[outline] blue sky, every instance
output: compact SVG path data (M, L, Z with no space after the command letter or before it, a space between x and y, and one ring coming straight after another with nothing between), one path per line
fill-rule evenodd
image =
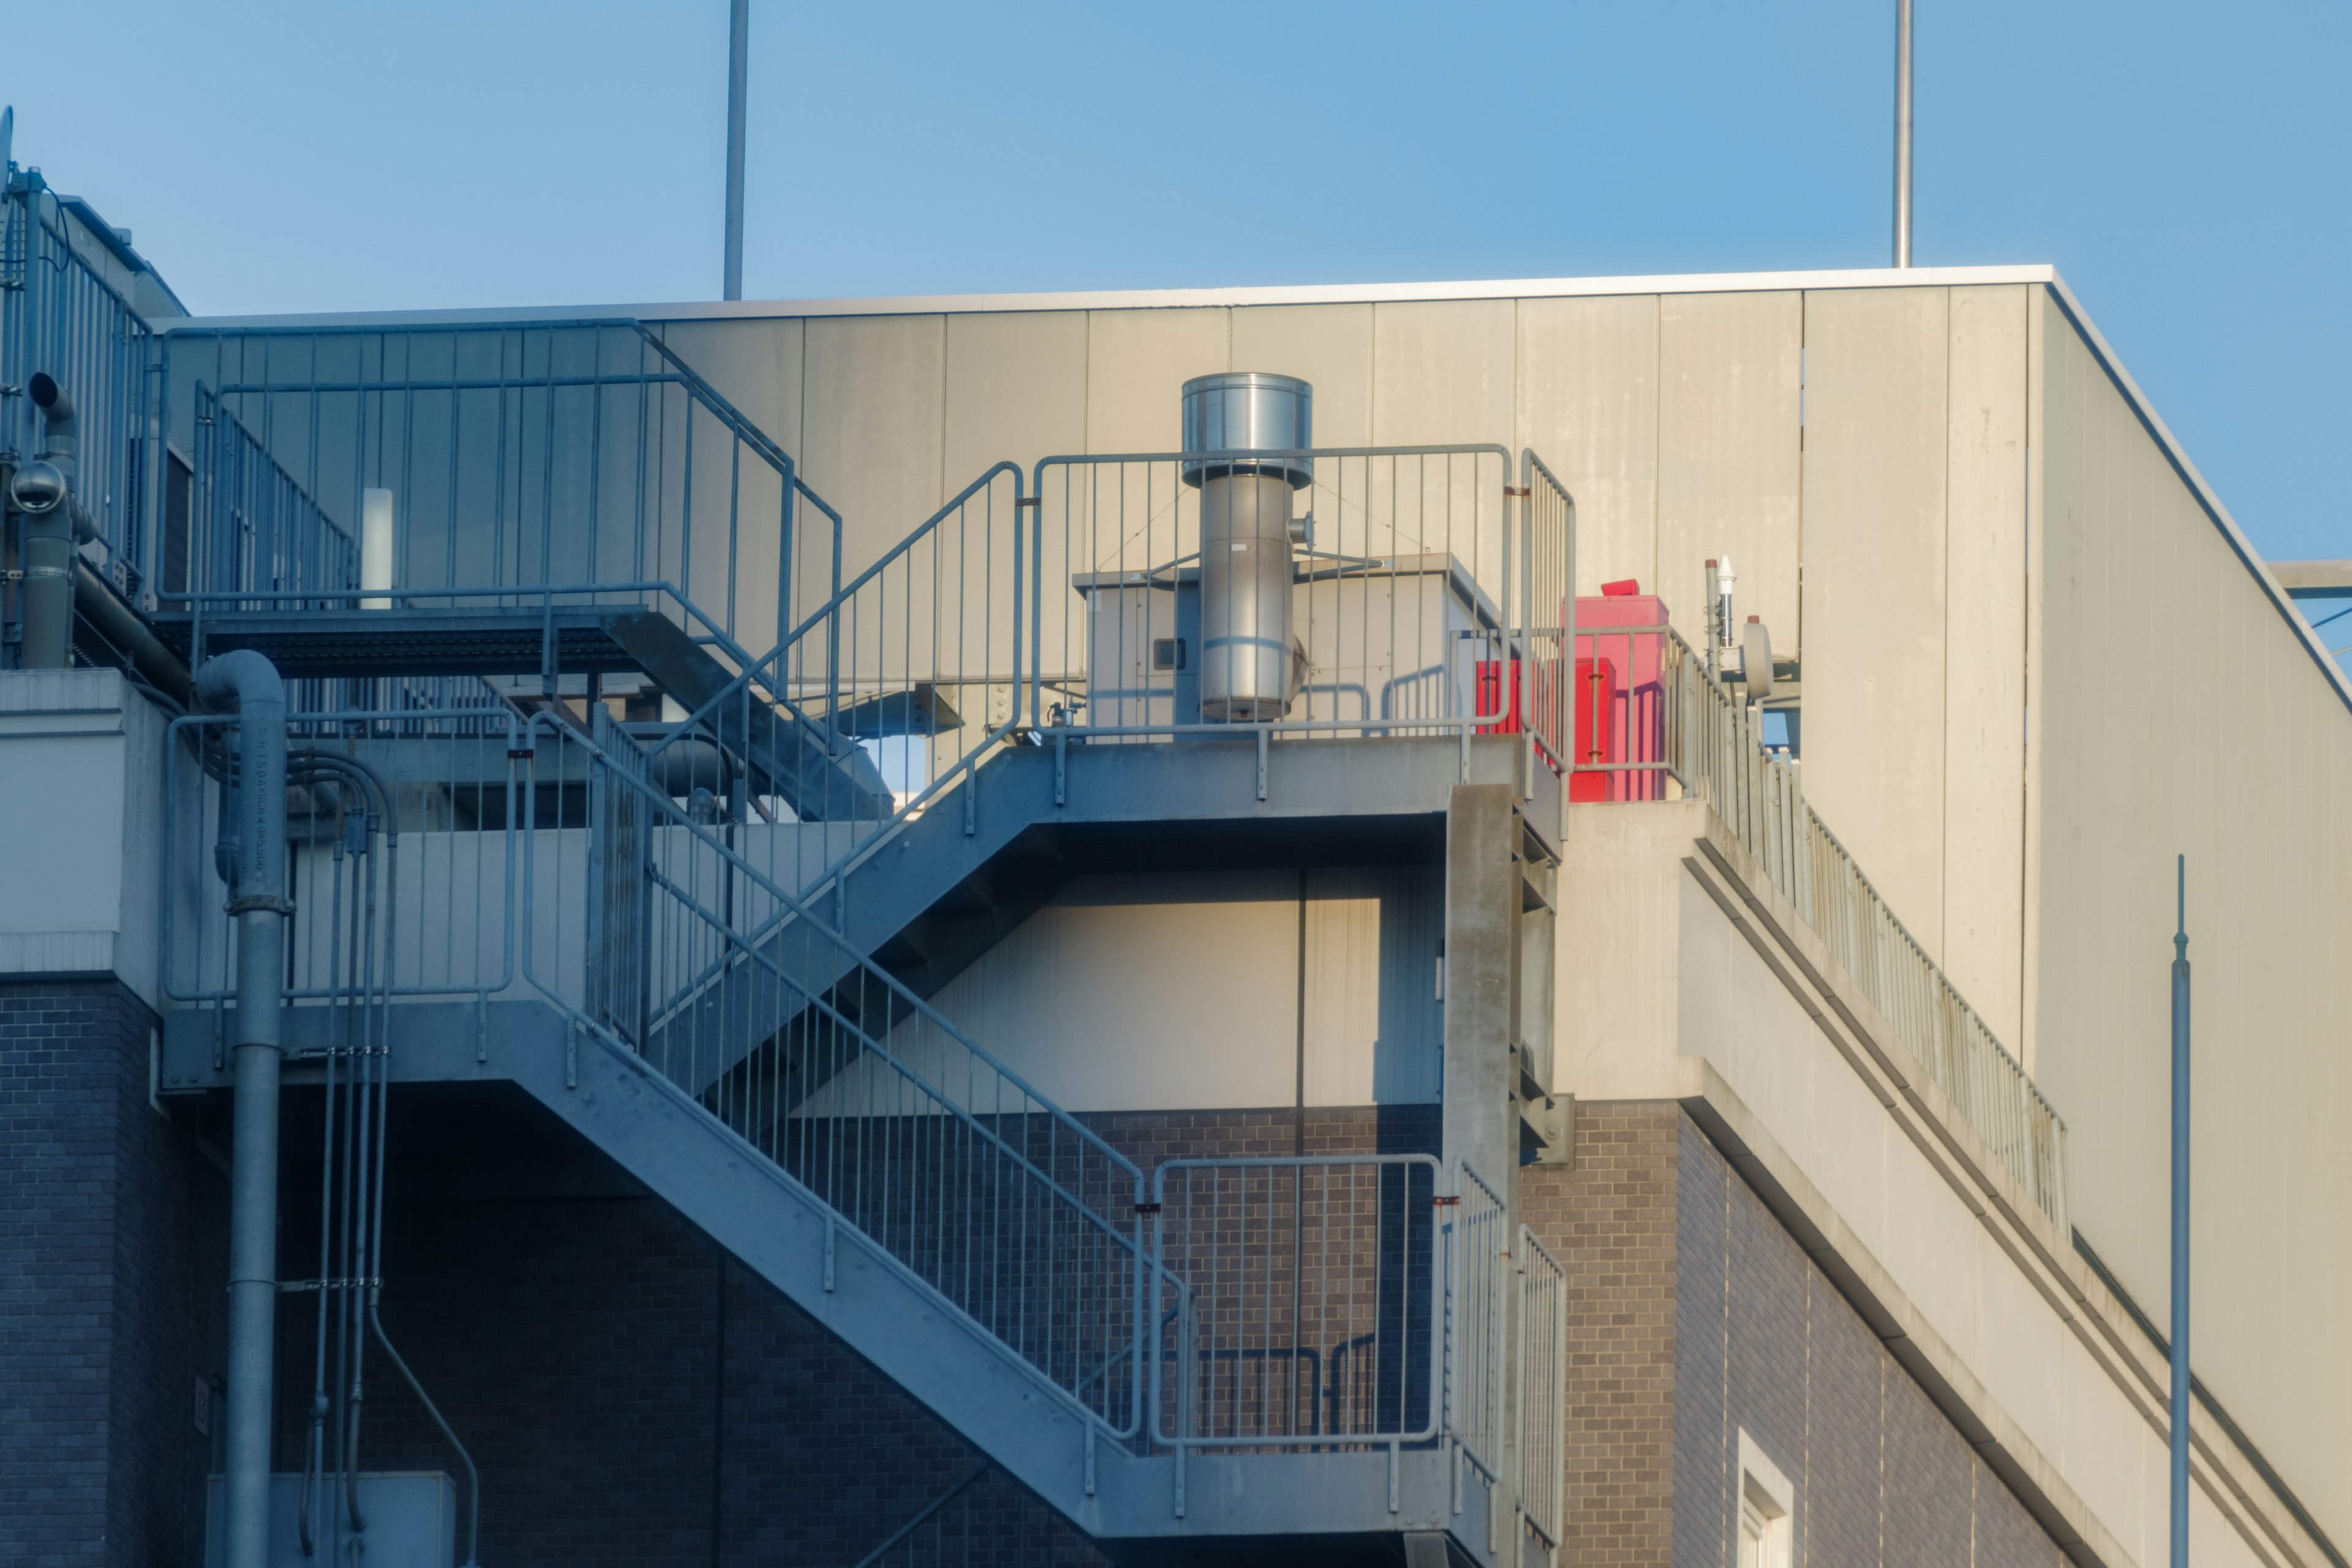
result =
M1893 0L1603 5L1187 4L754 4L746 293L769 297L1414 279L1882 265L1887 253ZM198 312L664 300L716 297L720 270L725 0L407 0L403 4L5 0L0 10L0 100L17 106L16 154L126 226ZM2352 8L2337 4L2210 5L1919 0L1917 259L1924 264L2055 262L2258 546L2275 558L2352 555L2352 503L2336 458L2352 442L2352 290L2344 286L2352 216Z

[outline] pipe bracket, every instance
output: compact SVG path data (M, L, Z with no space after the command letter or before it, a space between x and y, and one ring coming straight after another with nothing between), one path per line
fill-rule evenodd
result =
M274 894L257 893L237 897L227 901L225 911L233 916L257 911L290 915L296 911L293 900Z

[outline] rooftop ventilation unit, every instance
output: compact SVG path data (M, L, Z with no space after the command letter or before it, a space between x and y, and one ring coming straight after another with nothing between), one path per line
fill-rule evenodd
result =
M1183 480L1201 489L1200 553L1201 613L1200 712L1205 721L1262 722L1286 716L1304 678L1305 657L1291 630L1294 578L1292 492L1312 483L1312 458L1297 455L1312 446L1310 384L1294 377L1244 371L1194 378L1182 386Z

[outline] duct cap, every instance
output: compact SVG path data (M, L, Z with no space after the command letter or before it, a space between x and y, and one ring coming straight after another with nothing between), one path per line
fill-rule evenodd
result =
M1300 378L1262 372L1234 372L1193 378L1182 385L1183 479L1195 487L1208 479L1239 474L1284 478L1295 489L1312 482L1312 459L1295 457L1250 461L1229 456L1237 453L1294 451L1312 447L1312 386ZM1192 456L1208 453L1227 454L1213 460Z

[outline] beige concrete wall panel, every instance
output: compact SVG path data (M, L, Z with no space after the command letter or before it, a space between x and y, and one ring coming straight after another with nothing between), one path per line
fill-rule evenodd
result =
M1454 553L1492 595L1501 592L1505 483L1517 483L1514 437L1516 302L1504 300L1381 305L1374 309L1372 441L1388 447L1495 443L1512 452L1508 474L1493 459L1433 459L1371 469L1370 509L1373 517L1394 521L1398 547Z
M1559 885L1564 893L1556 925L1555 1090L1591 1100L1654 1100L1680 1092L1676 1073L1683 897L1676 878L1660 875L1660 866L1673 866L1704 831L1705 805L1695 802L1668 804L1580 804L1570 806Z
M1317 446L1368 446L1372 440L1373 307L1367 303L1321 306L1264 306L1235 309L1231 315L1232 368L1293 375L1307 379L1314 387L1314 428Z
M1297 878L1294 871L1081 878L946 987L934 1001L938 1009L1055 1103L1069 1110L1256 1108L1294 1104L1297 1092ZM910 1054L929 1048L918 1038L908 1044ZM937 1068L909 1057L918 1072Z
M1381 880L1379 873L1342 869L1310 872L1301 875L1304 987L1301 1013L1305 1103L1318 1106L1359 1106L1373 1103L1381 1023Z
M1222 309L1096 311L1088 316L1086 450L1097 453L1175 451L1181 447L1181 386L1189 378L1232 369L1230 312Z
M844 578L868 564L928 518L943 500L943 415L945 397L945 319L938 316L820 319L808 323L803 464L806 481L845 516Z
M1082 312L957 314L947 317L943 461L947 493L954 494L998 460L1013 460L1027 469L1045 456L1084 451L1087 433L1087 317Z
M2070 1332L1990 1234L1978 1226L1972 1246L1977 1261L1975 1314L1978 1332L1972 1365L1988 1390L2043 1455L2060 1454L2065 1434L2060 1384L2060 1359Z
M806 322L798 317L757 320L666 322L656 328L663 341L763 433L798 458L801 445Z
M1944 968L2001 1040L2015 1043L2021 1032L2025 671L2027 351L2029 296L2026 289L1992 287L1951 290L1948 471Z
M1799 597L1802 295L1780 293L1668 296L1658 300L1657 521L1655 586L1690 638L1703 631L1704 561L1729 554L1736 567L1738 613L1761 615L1780 655L1800 651Z
M2352 1180L2352 1148L2333 1130L2352 1093L2341 1021L2352 1009L2352 848L2344 838L2345 787L2352 778L2352 716L2068 321L2046 321L2042 700L2032 779L2040 804L2034 1036L2038 1078L2070 1123L2070 1191L2075 1223L2153 1319L2165 1321L2169 1257L2166 963L2173 919L2172 853L2189 855L2191 956L2196 964L2196 1359L2200 1373L2331 1534L2352 1534L2352 1503L2335 1479L2352 1471L2352 1366L2329 1306L2352 1284L2352 1231L2282 1195L2342 1192Z
M740 485L736 541L737 640L748 648L762 652L777 639L776 586L782 558L782 481L772 468L747 456L738 470L732 463L731 442L714 442L715 425L698 420L697 431L698 536L694 574L698 604L706 597L700 584L722 581L726 567L725 542L719 530L700 525L718 517L711 510L712 488ZM663 341L761 432L799 462L802 457L805 323L798 318L748 321L667 322L656 328ZM830 523L801 514L795 521L794 601L800 615L816 607L823 596L810 597L830 578ZM724 606L713 601L701 606L717 615Z
M2042 933L2041 879L2044 794L2038 776L2047 715L2044 645L2051 633L2045 615L2049 504L2052 494L2050 455L2054 421L2047 351L2056 304L2045 289L2028 290L2027 396L2028 415L2025 625L2023 841L2019 1035L2011 1046L2029 1075L2038 1077L2039 998Z
M1646 590L1658 581L1659 300L1653 295L1527 300L1519 308L1519 442L1535 449L1576 498L1578 512L1577 590L1594 594L1602 581L1636 576Z
M1942 959L1946 637L1947 290L1894 289L1808 294L1803 528L1804 763L1807 795L1932 959Z

